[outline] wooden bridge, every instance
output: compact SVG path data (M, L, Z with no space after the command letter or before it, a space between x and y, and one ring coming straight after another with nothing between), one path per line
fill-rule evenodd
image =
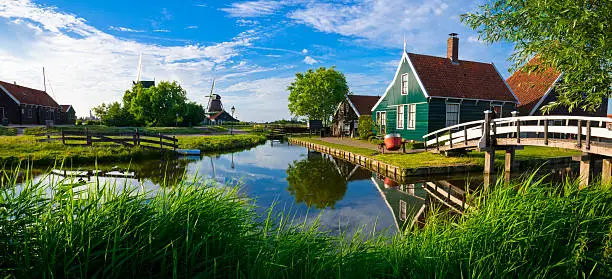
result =
M484 120L473 121L452 126L429 133L423 137L425 149L431 152L444 152L461 151L473 149L485 152L485 173L493 173L493 167L495 150L505 150L505 171L510 172L513 165L515 150L520 149L524 146L546 146L577 150L582 152L580 159L580 177L582 186L588 185L592 161L600 157L603 161L602 174L602 182L607 183L612 182L612 118L596 117L561 116L534 116L518 117L516 112L513 112L513 117L492 119L492 111L485 111Z

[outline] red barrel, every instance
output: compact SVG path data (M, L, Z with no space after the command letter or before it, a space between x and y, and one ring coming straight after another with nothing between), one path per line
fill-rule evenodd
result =
M402 139L400 134L387 134L386 136L385 134L384 140L385 146L387 150L392 151L397 150L401 147Z

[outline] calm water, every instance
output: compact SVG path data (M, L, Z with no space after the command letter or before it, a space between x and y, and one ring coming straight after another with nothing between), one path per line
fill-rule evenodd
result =
M249 150L228 154L190 158L167 162L151 161L98 167L109 177L97 177L101 181L107 181L114 184L139 190L154 191L159 188L163 180L175 181L185 174L188 178L199 177L217 182L220 187L227 185L239 185L243 194L253 198L258 212L263 214L275 203L274 212L290 212L300 221L313 222L318 217L322 228L337 233L341 232L350 234L359 228L393 233L406 224L417 223L421 225L428 210L434 203L452 212L460 211L464 205L464 191L469 188L474 189L482 185L483 179L481 175L469 176L411 178L409 181L397 182L356 166L348 162L315 152L310 152L304 147L269 141L268 143ZM80 166L62 169L80 170L73 173L83 175L81 179L85 184L97 179L91 175L92 167ZM64 172L58 168L53 170L49 176L44 171L37 171L37 179L55 180L62 179Z

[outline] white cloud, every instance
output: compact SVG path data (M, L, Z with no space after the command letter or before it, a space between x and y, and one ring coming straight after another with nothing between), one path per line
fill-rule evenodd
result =
M302 54L307 54L308 52L308 50L307 49L303 49L302 52Z
M479 39L478 36L469 36L467 40L469 41L467 42L478 43L484 44L485 42Z
M288 104L288 93L287 88L294 79L293 77L287 77L283 78L275 77L248 81L240 82L219 90L216 92L222 95L222 101L225 106L229 106L234 105L240 113L242 119L248 119L254 121L259 121L273 119L289 119Z
M259 24L259 22L255 20L253 20L241 19L243 18L236 20L236 24L240 26L251 26Z
M208 81L212 79L213 74L220 75L253 71L244 65L236 68L233 59L240 56L241 50L251 45L253 40L258 38L254 30L241 33L229 41L206 45L163 46L138 42L115 37L87 24L86 20L51 7L46 7L24 1L0 2L0 19L5 18L9 21L0 21L0 41L7 42L0 45L0 80L16 81L20 84L36 88L42 88L41 66L45 66L48 79L52 86L55 97L60 104L72 104L80 116L88 115L90 108L104 102L118 101L135 78L139 54L143 53L143 77L147 79L166 80L176 80L187 90L189 99L201 102L209 87ZM14 40L17 35L20 39Z
M193 25L185 27L185 29L196 29L199 27L195 25Z
M310 65L318 63L320 61L318 61L310 56L306 56L303 61L305 63Z
M258 17L265 16L273 14L280 8L286 4L280 1L259 0L257 1L249 1L236 3L232 3L229 7L225 8L221 8L221 10L227 13L232 17Z
M156 29L154 30L153 31L153 32L162 33L168 33L171 31L167 29Z
M109 26L110 31L111 30L123 32L140 33L144 32L143 30L139 30L123 27L121 27Z

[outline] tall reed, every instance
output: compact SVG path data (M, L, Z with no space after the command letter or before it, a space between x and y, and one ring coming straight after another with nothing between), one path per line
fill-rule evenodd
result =
M122 277L173 278L200 277L285 278L444 277L448 278L567 277L612 277L612 192L604 185L595 185L579 191L575 180L558 185L548 184L531 176L506 186L501 183L492 189L480 194L471 210L452 222L434 209L424 229L411 228L393 237L364 232L351 236L333 236L319 229L317 223L309 225L286 214L275 215L271 209L263 219L257 217L250 201L239 196L235 187L218 187L197 179L185 180L173 187L161 187L156 194L114 184L97 184L85 186L68 179L46 183L29 180L22 185L0 189L0 275L12 277L44 277L117 278Z

